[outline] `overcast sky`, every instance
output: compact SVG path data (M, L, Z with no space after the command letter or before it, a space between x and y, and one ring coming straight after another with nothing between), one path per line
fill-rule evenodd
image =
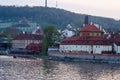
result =
M73 12L87 14L94 15L98 16L109 17L117 19L120 19L120 0L57 0L58 6L58 8L60 8L68 10ZM0 0L0 5L13 5L22 6L26 5L33 6L44 6L44 1L46 0ZM48 6L51 7L56 7L56 0L48 0Z

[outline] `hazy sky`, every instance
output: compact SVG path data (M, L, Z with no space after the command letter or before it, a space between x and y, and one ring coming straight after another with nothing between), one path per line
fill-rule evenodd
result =
M58 4L58 8L60 8L68 10L73 12L87 14L99 16L109 17L117 19L120 19L120 0L57 0ZM13 5L22 6L26 5L33 6L44 6L44 1L46 0L0 0L0 5ZM51 7L55 7L56 5L56 0L48 0L48 6Z

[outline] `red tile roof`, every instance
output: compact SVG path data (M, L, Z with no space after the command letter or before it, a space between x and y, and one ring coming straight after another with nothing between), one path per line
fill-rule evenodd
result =
M63 41L70 40L103 40L106 39L100 36L86 36L88 37L80 36L73 36L75 37L70 37L63 40Z
M119 33L116 37L116 39L120 40L120 35Z
M15 38L12 40L42 40L43 38L43 36L42 35L30 34L21 34L19 35Z
M89 31L90 32L104 32L102 31L93 24L91 24L93 25L89 24L87 25L86 25L82 28L80 30L81 32L85 31L85 32Z
M72 37L65 39L60 43L63 45L111 45L110 41L104 38L100 37L93 36L91 37L82 37L78 36L76 37Z

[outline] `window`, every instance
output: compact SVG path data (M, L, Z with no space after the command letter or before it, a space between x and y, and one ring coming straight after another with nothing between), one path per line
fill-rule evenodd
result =
M80 33L80 36L82 36L82 33Z
M89 36L89 33L87 33L87 36Z
M97 33L94 33L94 36L97 36Z
M90 36L92 36L92 33L90 33Z
M94 36L94 33L92 33L92 36Z
M99 46L98 46L99 48L101 47Z

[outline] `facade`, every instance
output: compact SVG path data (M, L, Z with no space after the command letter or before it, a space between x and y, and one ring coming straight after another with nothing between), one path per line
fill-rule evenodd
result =
M48 47L48 52L58 52L59 51L59 47Z
M43 33L40 26L36 25L36 27L33 31L32 34L43 35Z
M112 51L112 45L108 39L104 37L104 33L101 29L97 27L93 24L88 24L86 25L80 29L80 36L76 36L64 39L61 43L60 48L60 52L76 52L83 53L96 54L107 53Z
M12 48L17 48L20 49L18 48L25 49L28 45L33 44L42 44L42 40L43 36L42 35L30 34L24 33L26 34L21 34L17 36L17 37L12 40Z
M118 54L120 54L120 34L118 35L110 41L112 42L113 43L114 51Z
M114 45L114 49L117 54L120 54L120 43L116 44L115 42Z

